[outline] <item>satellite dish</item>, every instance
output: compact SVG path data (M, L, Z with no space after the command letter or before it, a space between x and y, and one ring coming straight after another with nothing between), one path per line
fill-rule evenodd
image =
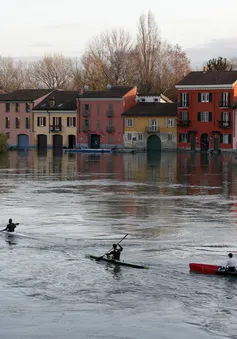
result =
M107 84L107 88L110 89L111 89L112 86L109 84Z
M85 90L88 90L89 87L86 85L84 87Z

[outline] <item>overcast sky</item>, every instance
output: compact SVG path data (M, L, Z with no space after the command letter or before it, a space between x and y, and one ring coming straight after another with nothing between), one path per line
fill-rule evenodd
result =
M193 62L197 63L209 56L237 56L237 31L236 26L237 0L200 0L196 1L188 0L167 0L163 1L155 0L119 0L115 1L109 0L89 0L85 1L75 0L0 0L0 56L27 57L36 57L54 53L62 53L66 56L80 56L91 38L103 31L115 28L123 28L135 36L138 18L142 12L152 11L155 17L163 38L174 44L178 43L187 51Z

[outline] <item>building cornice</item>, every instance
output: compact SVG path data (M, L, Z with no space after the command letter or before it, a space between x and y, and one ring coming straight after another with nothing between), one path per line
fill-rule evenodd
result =
M46 114L50 114L48 113L53 114L77 114L77 110L70 110L66 111L68 110L63 111L55 110L52 111L48 110L32 110L33 113Z
M176 89L181 90L207 90L214 89L212 90L221 89L233 89L236 82L234 84L230 84L216 85L175 85Z

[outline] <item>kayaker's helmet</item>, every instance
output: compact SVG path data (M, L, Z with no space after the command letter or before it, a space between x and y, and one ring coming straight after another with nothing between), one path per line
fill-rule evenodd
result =
M9 223L12 223L12 219L9 219Z
M113 244L113 248L116 249L117 248L117 244Z
M232 258L234 256L232 255L234 254L230 253L228 254L229 258Z

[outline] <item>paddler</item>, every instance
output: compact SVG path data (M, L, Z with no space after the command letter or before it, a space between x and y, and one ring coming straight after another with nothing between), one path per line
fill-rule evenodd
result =
M236 266L235 258L234 260L233 255L232 253L229 253L228 256L229 257L226 264L226 269L229 271L235 271L236 269L235 265Z
M11 218L10 220L9 218L9 222L7 226L4 230L4 231L13 232L14 232L17 225L19 225L19 223L13 223Z
M120 244L116 245L118 244L113 244L113 250L110 252L106 254L108 258L111 254L112 255L114 260L120 260L120 255L123 250L123 248Z

